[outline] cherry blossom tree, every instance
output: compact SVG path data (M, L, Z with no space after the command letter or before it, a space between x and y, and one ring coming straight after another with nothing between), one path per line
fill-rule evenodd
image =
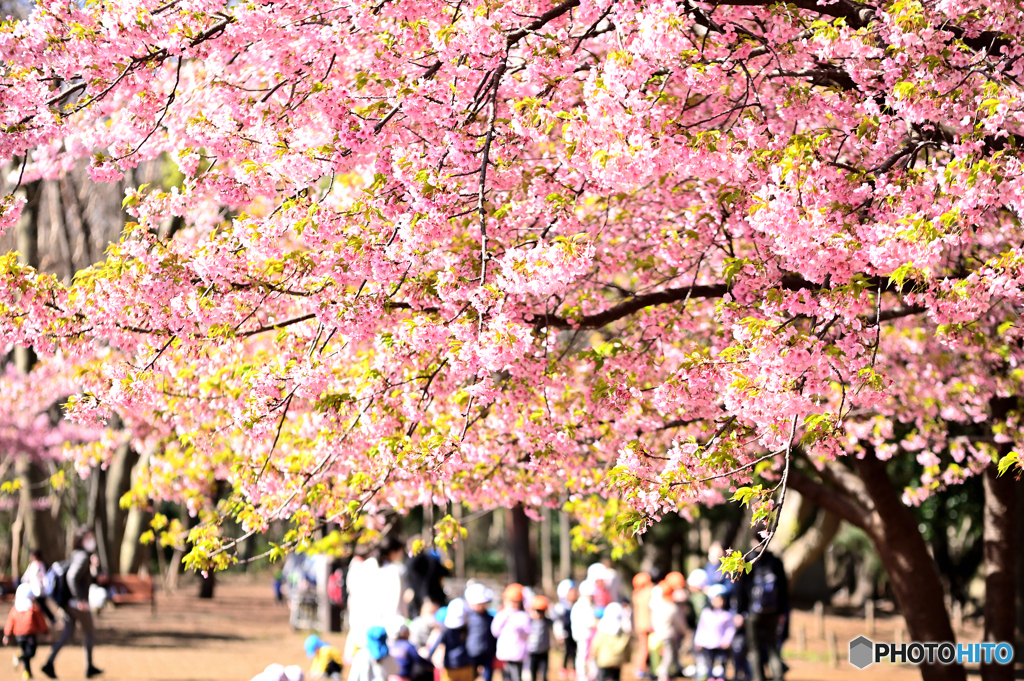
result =
M166 155L184 177L179 183L129 188L124 205L134 218L104 261L65 285L7 258L0 280L4 340L75 358L108 348L110 357L82 369L89 388L68 404L71 418L93 424L116 414L137 427L134 446L153 455L139 496L179 497L210 514L195 531L194 565L221 567L233 559L234 544L218 537L219 518L230 513L252 533L288 517L300 542L326 521L371 537L388 513L426 502L538 506L565 503L594 527L638 533L663 514L737 497L771 528L749 559L767 544L789 485L872 531L915 640L952 640L938 576L904 505L1004 460L1014 468L1024 336L1018 317L1022 294L1021 13L1015 2L748 0L721 2L595 0L246 2L116 0L99 4L39 3L28 20L3 24L0 155L11 163L11 185L60 176L88 156L94 181L113 182L141 162ZM900 496L885 473L892 456L917 457L923 477ZM4 198L2 223L11 226L25 203L16 188ZM927 679L964 679L958 667L924 667ZM233 491L211 514L210 488L223 482Z

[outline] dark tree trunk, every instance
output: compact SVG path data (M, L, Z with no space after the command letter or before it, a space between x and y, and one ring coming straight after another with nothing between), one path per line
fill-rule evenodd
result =
M984 569L986 590L984 609L984 642L1013 642L1015 630L1016 517L1015 508L1015 491L1016 481L1009 475L999 476L996 466L990 465L984 472L985 503L984 510ZM983 681L1012 681L1014 677L1013 665L982 664L981 671Z
M49 511L49 477L37 461L28 454L23 452L11 454L17 456L16 473L20 482L19 498L25 543L30 548L41 552L44 562L48 564L63 557L57 523ZM40 180L24 184L22 188L26 201L17 229L17 245L21 263L38 268L40 263L38 230L43 184ZM15 366L21 374L28 374L36 362L36 355L32 347L15 347Z
M47 492L49 485L49 478L39 466L26 455L18 457L16 465L16 472L20 482L19 501L22 511L21 517L24 536L24 543L29 549L40 551L43 560L46 565L63 558L58 526L45 506L49 500ZM20 559L15 555L14 560Z
M944 601L944 593L937 571L911 512L903 503L886 470L886 466L869 451L864 459L853 461L859 476L855 477L838 466L821 473L834 484L831 489L796 470L791 471L790 480L792 487L811 500L864 530L869 536L887 571L896 601L906 621L911 640L916 641L956 642ZM965 669L959 665L921 664L922 681L966 681Z
M205 576L201 575L199 594L200 599L214 599L215 583L215 574L217 573L210 571Z
M903 503L886 470L886 465L871 452L854 463L868 495L872 500L877 519L874 544L887 570L892 588L906 622L910 638L915 641L956 641L944 603L942 583L913 514ZM966 681L965 669L959 665L921 664L921 670L924 681Z
M507 532L508 530L509 567L513 581L517 582L525 586L531 586L535 584L535 563L529 529L529 520L522 505L517 505L508 511Z
M1024 560L1017 560L1015 567L1015 573L1016 587L1015 591L1016 611L1016 650L1024 650ZM1015 496L1015 534L1017 546L1024 547L1024 480L1018 480L1014 482Z

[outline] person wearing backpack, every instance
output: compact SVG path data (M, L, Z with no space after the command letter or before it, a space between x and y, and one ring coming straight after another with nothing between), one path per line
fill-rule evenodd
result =
M737 591L737 613L735 621L737 627L743 626L746 634L747 652L751 681L764 681L764 671L763 666L766 656L774 681L783 679L785 669L779 652L778 639L780 627L789 611L788 581L782 561L766 548L750 570L741 576Z
M48 575L48 581L52 581L50 596L60 608L63 616L63 628L59 636L52 646L50 654L46 662L41 668L42 673L53 680L57 678L54 666L55 659L63 646L69 641L77 624L81 625L84 637L85 667L85 677L90 678L102 674L102 670L94 666L92 656L95 637L95 628L89 605L89 588L92 580L91 567L91 555L96 549L95 534L89 528L80 528L75 535L72 555L68 562L66 572L59 568L63 568L63 564L54 564Z

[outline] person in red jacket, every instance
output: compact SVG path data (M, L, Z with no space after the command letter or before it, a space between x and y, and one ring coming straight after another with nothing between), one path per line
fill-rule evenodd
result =
M12 635L22 651L19 658L22 669L22 678L27 680L32 678L31 667L31 660L35 654L37 646L37 635L48 633L49 629L42 610L37 602L31 585L24 583L17 588L15 596L14 606L9 613L4 630L3 644L7 646Z

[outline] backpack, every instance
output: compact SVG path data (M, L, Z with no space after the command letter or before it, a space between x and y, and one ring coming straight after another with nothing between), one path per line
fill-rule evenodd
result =
M68 605L71 600L71 593L67 578L67 574L70 564L70 560L59 562L54 562L45 574L43 582L44 595L53 601L57 605L62 608Z
M774 614L778 611L779 603L779 589L778 578L775 571L766 566L764 568L754 571L750 600L750 609L753 613Z
M330 603L336 606L343 606L344 602L343 577L341 569L334 571L329 577L327 585L327 592Z

